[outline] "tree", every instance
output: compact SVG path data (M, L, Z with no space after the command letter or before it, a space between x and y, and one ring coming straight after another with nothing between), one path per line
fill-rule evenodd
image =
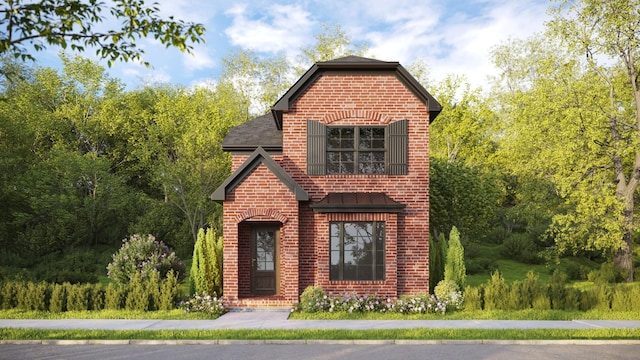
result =
M215 231L211 230L200 229L198 233L198 237L194 247L192 265L191 265L189 282L191 294L207 295L212 296L222 296L222 282L223 278L222 273L222 256L223 242L222 237L217 237Z
M432 157L430 161L430 228L435 236L438 236L438 232L445 232L455 226L464 232L467 236L479 238L488 233L497 218L499 204L502 196L498 183L491 174L483 174L476 168L469 167L458 161L448 162L441 159Z
M170 16L166 19L160 17L160 10L156 2L151 5L145 4L144 0L116 0L106 3L98 0L84 1L56 0L29 1L21 0L7 0L0 9L0 26L4 28L0 33L0 55L10 55L21 60L34 59L30 52L29 45L36 51L43 50L49 45L80 51L96 47L96 54L107 59L109 66L115 61L139 60L145 51L135 43L140 38L151 36L165 46L176 47L182 51L191 52L192 44L204 41L204 26L200 24L188 23ZM118 22L116 29L102 30L99 25L105 21Z
M638 70L640 63L640 30L637 25L640 21L637 2L619 0L606 2L585 0L576 2L562 1L552 8L554 19L549 25L546 33L526 41L514 41L494 52L495 64L502 69L500 102L504 123L502 159L520 159L507 164L521 176L540 177L550 181L554 186L553 190L564 200L563 212L555 215L550 231L560 251L597 250L612 254L615 264L627 271L627 282L633 279L632 255L634 215L634 202L640 177L640 91L638 87Z
M448 246L445 264L444 275L444 281L448 281L455 282L461 290L464 288L466 281L466 269L464 261L464 249L460 241L460 234L457 228L453 227L451 230L448 242Z
M302 53L297 58L298 64L295 68L296 78L301 77L306 70L316 62L328 61L350 55L363 56L368 52L368 43L354 43L351 37L344 31L340 25L327 24L323 24L321 32L314 34L315 44L301 49Z
M434 95L443 106L442 111L431 126L429 143L431 156L445 159L449 162L460 161L470 166L479 165L489 165L496 148L496 134L500 132L496 128L496 116L490 107L488 101L483 98L480 88L472 88L467 79L460 76L448 76L430 89Z
M600 124L608 129L607 138L597 139L613 170L611 180L614 186L608 188L623 206L622 215L618 217L623 234L621 241L615 241L612 247L615 265L627 271L627 282L633 281L633 258L634 201L640 180L640 92L640 48L638 44L640 40L640 5L637 0L617 0L611 1L584 0L577 2L562 1L553 9L555 17L550 26L552 31L563 40L572 50L585 54L588 68L596 74L606 95L606 102L598 109L600 113Z

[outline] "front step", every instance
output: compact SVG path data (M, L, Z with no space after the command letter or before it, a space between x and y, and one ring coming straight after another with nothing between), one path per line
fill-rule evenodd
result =
M228 310L230 312L291 312L292 308L292 307L270 306L265 307L263 306L259 306L255 307L229 307Z

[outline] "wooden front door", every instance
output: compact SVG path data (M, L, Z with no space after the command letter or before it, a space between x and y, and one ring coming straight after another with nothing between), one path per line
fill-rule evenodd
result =
M254 226L252 230L252 242L251 240L252 256L251 291L253 295L273 295L277 294L278 284L278 261L277 253L279 232L278 227L270 226Z

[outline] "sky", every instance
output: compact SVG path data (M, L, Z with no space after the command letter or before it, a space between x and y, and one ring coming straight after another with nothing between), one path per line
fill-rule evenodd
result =
M158 0L163 17L172 15L179 19L204 24L206 43L194 45L193 54L182 53L176 49L168 49L152 39L143 39L139 44L145 51L144 59L152 63L150 69L136 63L116 62L108 71L111 76L121 79L129 89L139 88L147 84L164 83L180 84L189 87L214 82L220 75L223 58L231 55L239 49L248 49L265 56L283 55L294 60L301 48L315 44L314 36L322 31L322 24L339 25L354 41L368 43L369 51L366 56L386 61L397 61L406 66L418 60L424 61L428 68L430 81L438 81L450 74L465 75L472 85L481 87L490 75L497 73L490 59L491 49L511 38L527 38L543 30L544 23L549 20L547 9L550 4L548 0L289 0ZM50 47L43 52L35 54L39 65L59 67L58 48ZM82 55L98 60L90 50ZM107 61L98 61L106 67Z

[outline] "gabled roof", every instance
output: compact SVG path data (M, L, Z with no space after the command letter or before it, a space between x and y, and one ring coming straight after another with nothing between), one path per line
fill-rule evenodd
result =
M395 201L383 193L351 192L347 193L329 193L320 201L309 206L315 211L322 213L331 213L335 212L344 213L396 213L400 212L405 208L404 204Z
M347 72L354 71L389 72L394 73L401 82L410 90L428 107L430 115L430 122L432 122L441 111L442 107L432 95L401 65L397 62L389 62L355 56L349 56L325 62L317 62L280 98L272 108L272 112L276 123L277 129L282 130L282 114L289 111L290 104L309 86L323 73L327 71L343 71Z
M272 114L269 113L242 124L231 129L225 137L222 144L223 151L254 151L257 147L261 147L267 151L282 151L282 132L276 128L276 125Z
M275 162L261 146L258 146L244 163L216 189L210 198L215 201L224 201L228 192L232 190L237 186L255 169L262 163L285 185L293 192L297 201L309 201L309 196L305 190L297 184L297 183L279 164Z

